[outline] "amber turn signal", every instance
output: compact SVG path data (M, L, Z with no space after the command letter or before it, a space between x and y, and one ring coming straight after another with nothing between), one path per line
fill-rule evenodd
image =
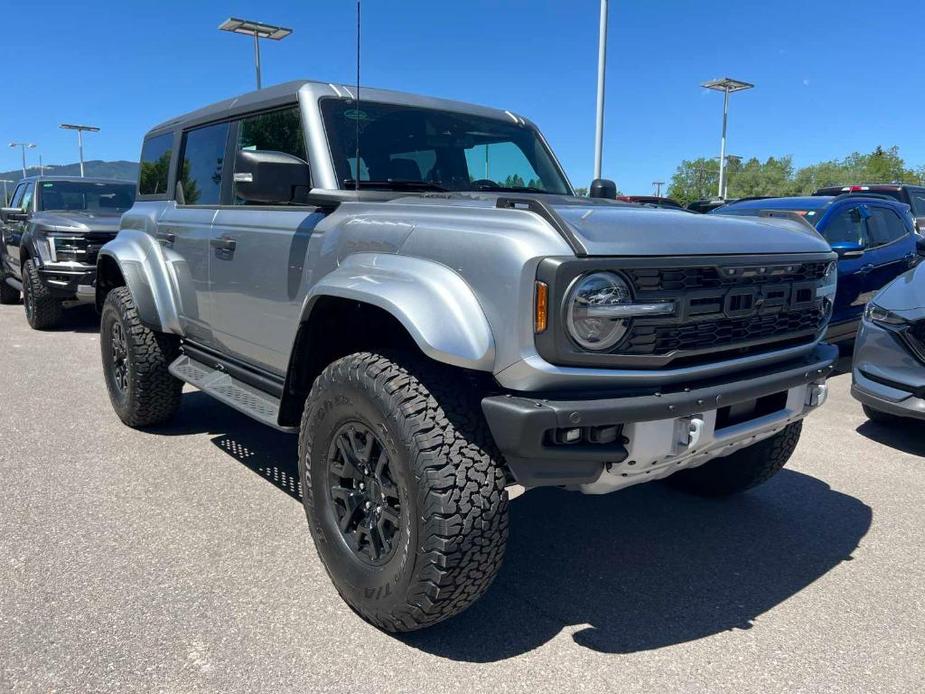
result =
M534 327L537 334L544 332L547 328L548 322L548 287L546 283L538 281L535 284L535 304Z

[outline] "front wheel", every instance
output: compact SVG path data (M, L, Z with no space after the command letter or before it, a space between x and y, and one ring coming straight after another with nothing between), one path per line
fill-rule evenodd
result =
M699 496L714 497L727 496L745 491L767 481L783 468L791 456L799 440L802 427L802 420L789 425L778 434L727 456L716 458L698 467L680 471L666 478L666 483L673 487Z
M42 282L33 260L27 260L23 267L23 295L26 317L29 324L35 330L45 330L55 327L61 322L63 315L63 307L61 301L51 295L48 289Z
M501 565L507 536L508 506L504 474L480 408L477 389L461 374L415 358L359 353L342 358L327 367L314 383L305 407L300 432L299 468L308 523L320 558L340 595L363 618L386 631L401 632L426 627L463 611L486 591Z
M142 323L129 290L125 287L118 287L107 295L102 311L100 331L101 355L104 375L111 402L118 416L126 425L137 428L165 423L173 417L180 404L182 382L169 373L168 366L179 353L178 339L174 336L153 331Z

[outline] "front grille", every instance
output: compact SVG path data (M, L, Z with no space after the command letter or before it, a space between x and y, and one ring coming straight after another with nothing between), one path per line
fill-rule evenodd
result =
M824 325L824 311L818 307L807 311L792 311L734 319L724 318L679 325L654 326L638 325L632 328L620 351L624 354L649 355L658 355L681 351L689 351L727 347L732 345L785 338L797 334L813 335Z
M828 262L811 262L772 266L702 267L662 268L635 268L625 272L639 292L658 292L687 291L736 286L750 286L767 283L817 281L824 277Z
M920 320L915 323L905 332L906 342L916 358L925 363L925 320Z

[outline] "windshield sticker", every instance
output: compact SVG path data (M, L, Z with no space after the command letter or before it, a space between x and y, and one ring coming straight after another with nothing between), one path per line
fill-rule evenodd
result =
M368 114L364 111L355 109L344 111L344 117L353 120L364 121L369 119Z

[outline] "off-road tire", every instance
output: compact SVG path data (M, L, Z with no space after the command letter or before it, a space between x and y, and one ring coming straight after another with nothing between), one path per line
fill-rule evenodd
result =
M20 299L20 292L8 284L7 285L5 277L0 276L0 305L14 305L19 303Z
M130 292L126 287L118 287L108 294L103 305L100 329L101 356L105 380L112 405L120 419L128 426L138 428L166 423L175 415L181 400L182 382L168 373L168 366L179 354L179 341L175 336L157 332L142 324ZM113 335L120 330L124 344L124 388L120 387L116 366L117 360L113 352Z
M500 459L481 411L477 387L460 372L408 355L353 353L329 365L315 381L303 412L299 442L299 470L307 519L318 554L340 595L355 612L377 627L392 632L411 631L432 625L464 610L485 593L501 566L508 532L508 499ZM395 533L395 551L382 566L367 566L350 547L339 529L330 483L332 450L336 433L356 420L381 438L401 501L401 522Z
M714 459L698 467L680 471L666 478L666 483L680 490L700 496L717 497L733 495L747 490L767 481L783 468L796 448L802 428L802 420L789 425L778 434L727 456Z
M62 320L64 311L61 301L51 295L47 287L43 284L33 261L28 259L23 267L23 297L27 321L34 330L45 330L56 327Z
M902 417L877 410L865 404L861 404L865 415L872 422L883 425L894 425L903 421Z

